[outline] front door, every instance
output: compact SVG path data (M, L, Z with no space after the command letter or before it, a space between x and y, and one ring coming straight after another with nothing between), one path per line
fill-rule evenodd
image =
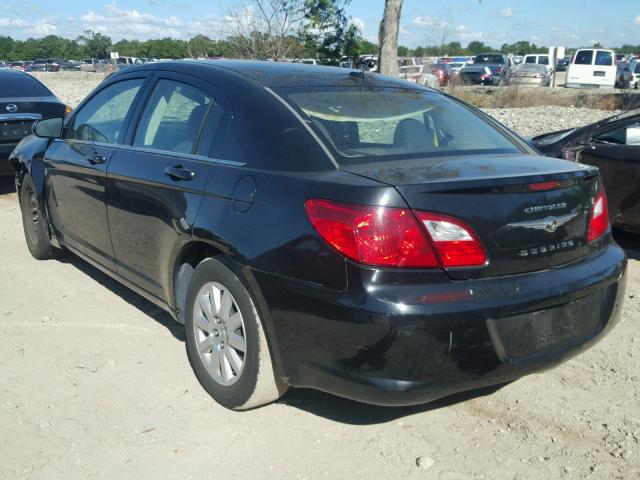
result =
M128 116L144 82L144 78L133 78L110 84L95 94L77 110L66 129L62 139L53 141L45 154L46 174L46 201L52 224L58 237L65 244L113 271L116 265L109 235L106 203L107 169L115 150L124 137Z
M133 121L136 125L127 139L129 145L115 152L108 169L108 211L111 236L119 274L158 298L167 300L170 288L171 262L180 248L191 240L191 230L200 206L207 177L213 167L205 156L212 134L227 124L225 110L212 92L207 82L167 72L160 72L143 109L137 112Z

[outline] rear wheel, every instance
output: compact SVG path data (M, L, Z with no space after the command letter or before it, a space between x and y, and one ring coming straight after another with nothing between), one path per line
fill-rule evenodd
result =
M39 260L48 259L54 257L57 252L50 242L46 232L46 222L41 210L37 197L36 190L33 181L29 175L25 175L20 193L20 202L22 217L23 228L28 249L33 257Z
M227 408L238 410L246 410L276 401L288 388L276 378L265 332L251 296L236 274L220 261L215 259L206 259L195 270L187 293L186 308L186 349L190 363L201 385L217 402Z

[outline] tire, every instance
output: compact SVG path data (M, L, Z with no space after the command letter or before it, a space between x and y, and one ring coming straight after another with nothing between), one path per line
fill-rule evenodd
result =
M246 410L258 407L275 401L285 393L288 387L276 377L266 335L252 297L237 275L218 259L210 258L203 261L196 267L187 292L185 308L186 348L189 361L199 382L217 403L231 410Z
M35 259L44 260L56 257L57 251L51 244L46 232L46 221L37 198L36 190L33 181L29 175L24 176L20 193L20 202L22 217L23 229L27 246L31 254Z

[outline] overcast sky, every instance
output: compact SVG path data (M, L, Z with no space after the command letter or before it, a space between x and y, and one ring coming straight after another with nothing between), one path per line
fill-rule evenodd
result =
M494 47L520 40L546 45L584 46L599 42L608 46L619 46L625 43L640 44L640 0L562 0L558 1L526 0L483 0L481 4L476 0L405 0L401 24L400 44L411 46L439 43L444 30L446 42L459 41L464 44L474 40L480 40ZM199 33L215 38L223 37L225 32L225 15L232 0L28 0L20 1L0 0L0 34L22 39L53 34L74 38L88 28L107 34L117 41L122 38L136 38L142 40L167 36L185 39ZM352 0L347 12L369 40L375 41L384 4L384 0Z

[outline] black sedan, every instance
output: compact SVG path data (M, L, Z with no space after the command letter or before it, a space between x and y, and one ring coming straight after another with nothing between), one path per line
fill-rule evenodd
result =
M460 391L504 383L554 365L588 348L615 325L624 295L626 256L612 238L598 170L562 160L545 158L490 117L442 93L396 79L346 69L290 64L224 61L161 63L126 69L109 77L67 118L41 120L13 154L27 246L35 258L44 260L67 248L171 313L177 321L186 324L186 350L196 377L216 401L229 408L248 409L277 399L289 387L311 387L362 401L386 405L419 404Z
M550 133L533 138L532 143L544 154L598 167L602 175L606 191L611 222L614 226L640 234L640 109L608 118L582 128L573 129Z
M31 133L31 126L34 121L45 117L58 116L64 116L67 108L65 104L56 97L41 83L36 79L25 73L13 70L0 70L0 175L13 175L14 171L10 167L8 159L10 154L21 139Z

